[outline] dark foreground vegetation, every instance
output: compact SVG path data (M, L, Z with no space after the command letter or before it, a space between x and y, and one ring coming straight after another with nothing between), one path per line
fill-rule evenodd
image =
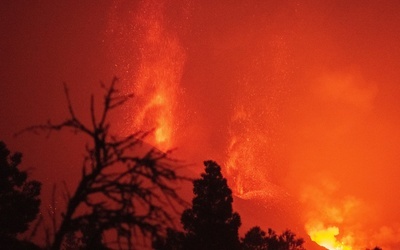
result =
M143 140L150 132L138 132L123 138L111 134L109 118L110 113L130 99L133 95L122 95L116 86L118 79L114 79L109 87L102 85L105 91L101 110L96 113L93 95L91 98L90 123L86 125L75 113L66 87L65 89L68 105L69 117L60 123L48 123L27 128L23 131L39 132L60 131L69 129L89 139L78 185L71 194L67 188L63 194L67 203L61 214L53 213L48 219L51 225L47 225L39 214L41 183L34 180L29 180L27 172L20 169L21 153L11 154L5 143L0 142L0 249L112 249L207 250L265 250L303 250L304 241L288 229L279 235L271 229L264 231L258 226L253 227L241 238L238 232L241 222L240 215L232 210L232 193L217 163L212 161L204 161L205 171L199 179L193 180L193 189L194 197L190 205L179 196L177 189L180 181L189 181L186 177L177 174L176 168L179 164L170 158L170 152L163 152L154 147L142 148ZM32 244L32 238L42 236L41 245ZM178 230L175 223L180 215L182 230Z
M227 184L227 180L222 176L220 167L213 161L204 161L205 170L200 179L194 180L193 184L194 186L193 191L195 196L192 201L192 207L185 210L180 218L184 229L183 233L172 229L168 230L167 237L154 243L154 249L170 250L177 249L185 249L202 250L206 249L237 250L242 249L246 250L265 249L288 250L303 250L304 239L296 238L295 234L288 230L278 236L272 229L268 229L268 233L264 232L260 227L256 226L249 230L245 235L245 237L240 239L238 232L241 222L240 215L232 210L232 193Z

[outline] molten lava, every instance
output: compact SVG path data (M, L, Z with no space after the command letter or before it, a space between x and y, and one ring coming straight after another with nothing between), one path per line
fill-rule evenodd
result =
M134 53L131 58L126 58L126 54L121 56L128 66L137 61L133 71L130 67L124 67L125 71L122 73L129 83L134 83L126 87L126 92L133 92L135 95L135 102L129 113L131 115L127 123L131 125L130 131L147 131L151 128L154 132L147 139L149 143L157 146L162 150L167 150L174 146L174 134L178 127L178 123L175 118L177 101L180 91L180 84L183 68L185 61L185 53L176 35L166 29L163 11L165 2L160 1L144 1L139 4L137 12L132 17L128 16L128 21L133 23L121 27L121 32L129 34L128 39L132 39L131 44L137 46L138 53ZM118 20L117 16L112 17ZM122 7L117 4L117 7Z
M185 55L176 37L168 32L163 25L162 5L152 2L145 3L136 21L142 25L145 31L141 44L140 53L140 64L136 79L132 80L135 82L134 91L143 106L139 106L133 121L134 128L142 130L149 128L154 128L155 130L153 143L164 150L169 149L173 144L173 136L176 130L176 122L174 118L176 103L176 99L179 92L179 84L185 59Z
M339 242L336 237L338 236L339 232L339 228L335 226L332 226L326 227L322 224L319 223L315 224L308 224L306 225L306 229L312 241L313 241L329 250L350 250L353 248L352 247L343 242Z

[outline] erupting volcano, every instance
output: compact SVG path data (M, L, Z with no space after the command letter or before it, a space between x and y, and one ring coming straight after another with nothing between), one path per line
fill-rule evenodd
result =
M270 202L289 207L295 221L280 217L281 229L302 224L308 236L302 236L330 250L345 249L356 249L378 245L391 249L398 244L396 226L383 213L386 199L383 195L391 189L394 178L384 170L393 169L398 159L394 146L399 144L398 132L393 132L393 125L399 122L397 109L391 108L398 90L390 79L398 79L398 73L392 71L394 65L383 67L386 61L394 57L384 45L386 41L380 36L389 36L390 32L380 28L388 25L394 33L399 29L389 23L400 23L391 8L371 1L367 4L337 2L325 3L284 2L277 4L272 1L263 3L250 2L233 4L213 3L143 1L128 11L123 9L127 3L116 2L109 21L113 39L118 42L119 48L113 48L112 53L119 63L117 68L128 82L126 90L135 92L137 100L131 110L126 110L128 117L124 129L155 128L154 138L148 141L163 149L174 147L182 149L180 157L189 161L212 158L222 163L235 195L245 200L259 200L267 209ZM387 21L382 21L379 10L387 14ZM394 203L387 211L396 211ZM259 223L268 223L268 215ZM385 53L387 57L379 57L378 53ZM195 154L198 159L187 159ZM377 184L384 179L389 183Z
M3 12L12 28L18 15L27 17L14 29L3 27L2 33L12 35L0 43L7 66L1 71L7 84L0 99L12 104L18 114L27 114L24 118L2 111L2 120L10 121L10 125L1 125L0 130L5 131L37 123L36 109L45 110L43 121L59 110L48 105L58 98L59 85L52 87L55 82L66 81L75 92L87 93L97 85L73 85L86 80L117 75L125 93L134 93L134 98L122 110L123 121L116 121L121 136L137 131L153 130L146 142L163 150L176 149L173 156L190 164L189 172L195 174L202 172L202 160L213 159L221 165L235 196L234 205L242 217L244 231L252 226L271 227L279 232L289 228L305 239L307 249L354 250L379 246L386 250L400 249L400 194L399 190L400 106L400 3L395 1L249 1L142 0L138 1L118 0L97 5L83 4L72 7L54 4L25 7L10 4ZM36 83L17 86L16 81L26 83L28 79L38 79ZM46 170L38 170L38 175L50 180ZM13 13L26 7L23 15ZM29 107L25 103L35 103L36 107ZM74 179L70 173L66 178Z

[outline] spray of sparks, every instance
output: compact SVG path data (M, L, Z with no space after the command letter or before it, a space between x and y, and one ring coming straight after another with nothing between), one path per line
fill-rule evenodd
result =
M261 198L266 199L274 198L278 199L286 194L284 190L273 183L269 168L278 165L276 148L279 143L279 130L282 126L280 115L281 101L287 96L291 63L287 47L285 35L279 35L274 38L268 37L270 41L253 61L248 62L249 68L241 69L244 73L234 85L237 93L231 106L230 117L226 130L228 135L226 142L224 167L235 195L245 199ZM130 118L128 123L132 130L145 130L152 127L154 131L148 142L164 150L174 147L179 126L178 103L181 92L181 79L186 58L186 54L180 42L178 35L167 28L164 12L165 1L141 1L130 22L135 25L121 29L129 34L124 40L132 39L132 46L136 46L137 53L132 53L131 58L123 59L134 62L136 66L124 71L134 84L127 87L127 91L136 93L135 105L129 113L136 114ZM359 208L359 201L353 197L339 200L330 197L337 197L330 188L318 188L310 186L301 191L301 204L308 204L305 209L305 228L312 241L330 250L351 250L356 246L354 233L346 226ZM350 79L329 79L316 90L317 96L326 96L329 102L341 102L359 109L368 109L375 91L360 88ZM317 136L319 131L317 126L312 135Z

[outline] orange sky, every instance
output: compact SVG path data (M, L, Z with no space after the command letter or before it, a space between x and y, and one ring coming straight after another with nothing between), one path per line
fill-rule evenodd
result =
M0 136L12 150L23 151L27 165L34 167L31 174L45 183L44 192L48 194L53 181L74 180L76 166L80 166L82 153L74 144L80 141L67 135L53 135L49 139L28 135L13 139L12 134L23 127L52 119L56 121L66 116L62 82L70 84L72 100L81 109L77 112L84 116L89 94L98 91L98 80L108 81L114 74L121 77L124 90L137 92L137 100L121 112L122 119L115 123L123 134L140 127L156 126L160 138L149 138L163 147L178 147L177 156L194 165L191 171L198 174L202 169L202 160L213 159L221 164L232 188L239 197L235 205L241 214L244 228L262 222L261 228L274 227L279 231L288 227L310 241L305 231L338 228L340 233L337 238L355 249L379 245L385 249L398 249L400 245L399 185L400 95L400 2L392 1L196 1L177 0L137 2L121 1L97 3L64 3L49 1L25 3L16 1L0 4L0 32L0 75L1 79L0 104Z

